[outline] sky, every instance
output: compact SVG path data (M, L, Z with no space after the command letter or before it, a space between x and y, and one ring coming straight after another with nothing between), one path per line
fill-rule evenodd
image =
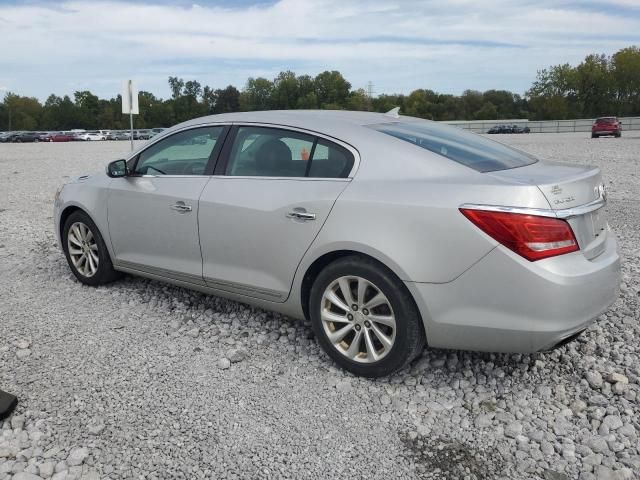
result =
M88 90L107 99L120 93L122 80L133 79L140 88L163 98L170 96L167 76L177 76L219 89L231 84L241 89L249 77L263 76L272 80L283 69L313 76L324 70L339 70L355 88L365 88L372 81L374 93L408 93L420 87L458 95L466 89L507 89L523 95L535 78L537 70L560 63L578 64L588 53L612 53L627 46L640 45L640 0L279 0L225 0L197 2L178 0L113 1L91 0L55 1L0 1L0 96L7 91L45 99L49 94L72 95L75 90Z

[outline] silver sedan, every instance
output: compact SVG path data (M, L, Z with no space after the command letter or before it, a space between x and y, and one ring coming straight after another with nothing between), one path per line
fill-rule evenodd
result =
M115 280L124 272L160 280L311 320L319 344L338 364L357 375L385 376L406 366L425 346L503 352L531 352L549 349L573 339L616 300L620 280L620 263L615 238L606 221L606 193L598 168L546 162L477 135L453 127L396 114L325 111L276 111L217 115L196 119L166 130L126 158L109 163L106 172L80 177L60 188L55 200L55 231L73 274L85 285L100 285Z

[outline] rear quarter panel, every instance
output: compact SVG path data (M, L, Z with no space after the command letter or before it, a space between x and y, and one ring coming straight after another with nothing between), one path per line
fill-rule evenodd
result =
M450 160L394 138L375 132L373 136L358 147L361 157L360 167L351 183L340 196L323 228L305 256L299 270L303 272L315 259L328 252L341 249L365 253L388 265L403 281L442 283L455 279L497 245L495 241L482 232L459 212L458 207L465 203L475 203L518 206L536 208L548 208L548 203L536 186L518 185L480 173Z

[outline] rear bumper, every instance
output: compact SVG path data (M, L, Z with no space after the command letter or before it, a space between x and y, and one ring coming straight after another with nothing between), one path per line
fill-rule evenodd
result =
M551 349L559 343L583 330L610 306L618 296L620 280L620 260L614 235L609 231L604 252L594 259L587 260L581 251L536 262L528 262L504 247L497 247L457 279L446 284L406 283L416 300L424 321L428 344L432 347L499 352L517 352L526 353Z

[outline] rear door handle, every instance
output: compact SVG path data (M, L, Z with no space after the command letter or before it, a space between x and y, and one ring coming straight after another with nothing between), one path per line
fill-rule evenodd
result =
M175 204L170 206L170 210L171 209L180 213L187 213L192 211L192 207L190 205L186 205L183 201L179 201Z
M288 218L305 221L311 221L316 219L316 214L314 213L306 212L306 209L299 208L287 213L286 216Z

